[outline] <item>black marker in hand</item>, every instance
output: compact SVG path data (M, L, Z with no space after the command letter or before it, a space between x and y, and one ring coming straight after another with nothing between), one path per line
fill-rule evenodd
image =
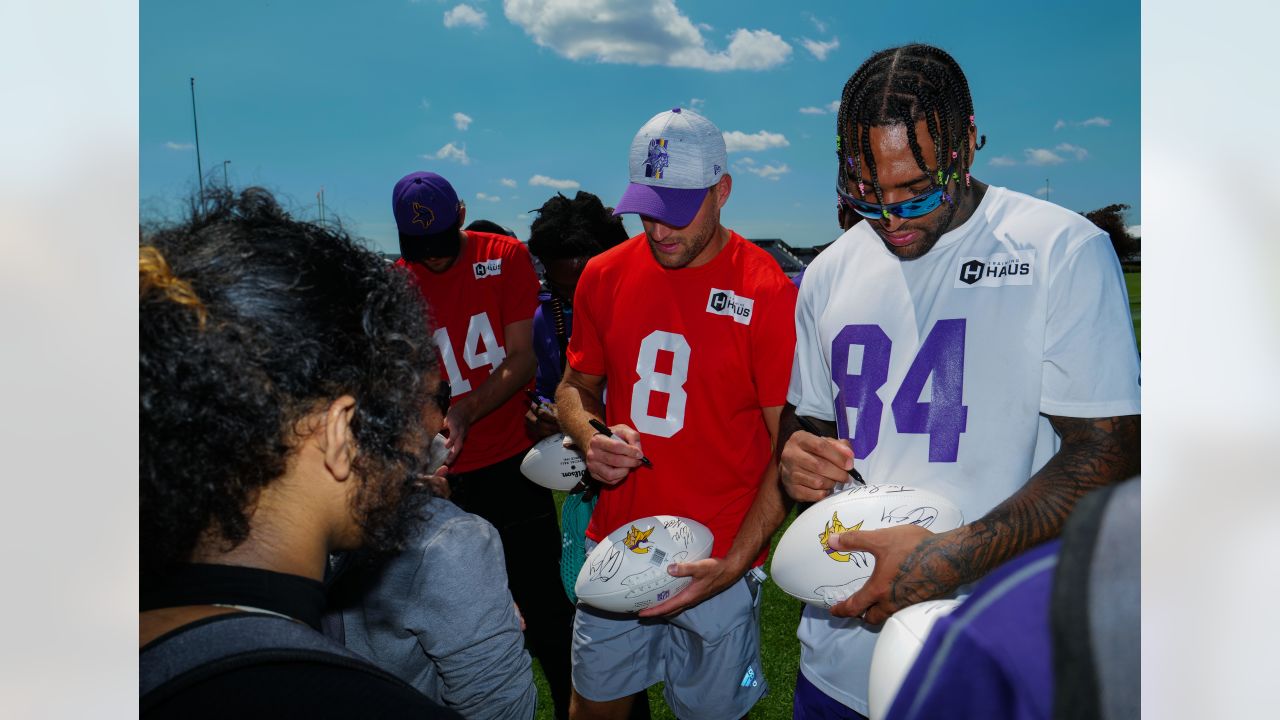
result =
M798 422L805 431L819 437L827 437L809 418L796 414L796 418ZM866 484L856 467L848 471L852 480L862 485Z
M615 437L614 433L603 423L594 418L590 418L589 421L590 425L601 434L609 438ZM641 463L647 467L653 467L651 462L647 457L643 456L640 459Z

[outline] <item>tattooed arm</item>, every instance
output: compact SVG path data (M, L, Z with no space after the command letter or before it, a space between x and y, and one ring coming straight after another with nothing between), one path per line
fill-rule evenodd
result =
M872 576L860 590L832 608L832 615L851 617L863 616L868 623L878 624L903 607L946 594L960 585L972 582L1027 549L1056 537L1077 501L1091 490L1127 479L1140 473L1140 415L1090 419L1047 416L1061 438L1060 450L1019 490L980 519L948 532L935 534L917 526L902 526L880 530L846 533L832 539L831 547L842 551L865 550L877 557Z

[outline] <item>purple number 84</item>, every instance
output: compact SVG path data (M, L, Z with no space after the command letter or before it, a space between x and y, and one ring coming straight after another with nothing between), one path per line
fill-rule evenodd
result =
M955 462L958 457L960 436L966 431L968 408L963 403L965 319L938 320L921 345L890 405L898 433L925 434L929 435L929 462ZM879 325L846 325L832 340L832 379L838 389L835 401L838 430L841 437L849 438L856 458L866 458L878 445L884 405L877 392L888 380L892 341ZM863 352L860 372L849 373L849 354L853 346L860 346ZM920 402L921 393L932 375L931 395L928 401ZM857 408L855 428L849 428L847 410Z

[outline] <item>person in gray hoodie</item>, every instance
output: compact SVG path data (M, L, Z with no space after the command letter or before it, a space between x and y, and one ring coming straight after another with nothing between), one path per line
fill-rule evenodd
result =
M350 648L402 679L432 699L471 720L526 720L534 716L537 695L518 611L508 589L503 551L496 528L484 519L465 512L446 499L432 497L406 549L386 562L370 563L354 560L332 580L326 629Z

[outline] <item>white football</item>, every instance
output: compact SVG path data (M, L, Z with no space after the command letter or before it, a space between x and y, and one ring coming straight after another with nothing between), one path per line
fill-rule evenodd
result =
M962 514L954 504L936 493L903 485L883 484L879 485L855 485L819 501L798 516L779 540L771 564L772 577L782 591L811 605L829 607L849 597L860 588L871 575L875 561L871 552L835 552L828 545L829 536L853 530L873 530L908 524L918 525L936 533L954 529L963 524Z
M588 555L576 581L575 592L580 601L603 610L622 613L632 613L662 602L679 592L692 581L692 577L675 577L668 574L667 567L673 563L696 561L710 557L714 539L709 529L697 521L677 516L659 515L640 518L615 530Z
M923 602L901 609L888 619L881 630L874 650L870 669L869 704L869 720L879 720L887 715L895 697L921 650L933 626L938 619L952 612L962 601L954 599L941 599Z
M444 434L436 434L433 439L428 449L427 474L434 475L444 462L447 455L447 450L445 446L446 440Z
M586 462L583 456L562 433L556 433L536 443L526 454L521 464L521 472L534 483L553 490L568 491L577 486L586 473Z

